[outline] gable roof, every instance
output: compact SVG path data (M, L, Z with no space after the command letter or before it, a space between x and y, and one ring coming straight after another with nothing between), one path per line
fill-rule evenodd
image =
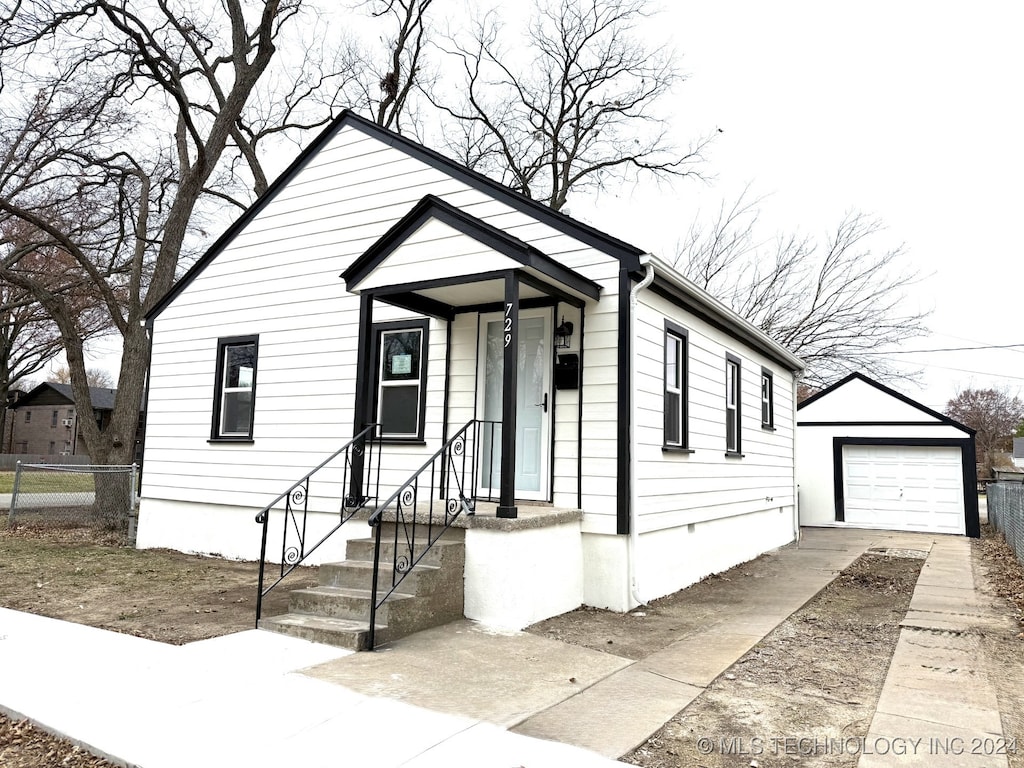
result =
M31 390L10 407L16 409L32 405L34 400L44 393L51 391L55 392L66 400L69 405L74 403L73 393L71 385L52 382L44 382ZM94 409L103 410L113 410L117 391L116 389L96 387L89 387L91 404Z
M202 256L146 314L145 319L149 325L263 209L339 131L346 127L356 129L461 181L473 188L488 193L514 209L532 216L559 231L577 239L618 260L631 272L640 271L640 257L645 251L542 204L407 138L386 129L346 109L339 114L295 159L264 193L235 220Z
M955 427L968 433L973 436L977 431L943 414L935 411L905 395L859 372L853 372L798 404L797 409L798 411L820 400L853 381L860 381L899 401L916 409L941 423Z
M505 256L512 262L534 270L592 299L597 299L601 291L601 285L557 262L535 247L486 222L467 213L440 198L428 194L423 198L362 255L353 262L341 275L350 291L357 290L361 282L407 241L409 237L429 221L437 221Z

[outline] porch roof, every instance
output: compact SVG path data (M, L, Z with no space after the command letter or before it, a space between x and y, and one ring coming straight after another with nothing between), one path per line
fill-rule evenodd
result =
M601 289L597 283L567 267L529 244L471 215L432 195L427 195L341 275L349 291L356 293L369 293L383 301L429 315L451 317L460 312L500 303L503 299L506 275L512 272L520 282L522 299L526 302L551 296L579 307L588 299L597 300Z

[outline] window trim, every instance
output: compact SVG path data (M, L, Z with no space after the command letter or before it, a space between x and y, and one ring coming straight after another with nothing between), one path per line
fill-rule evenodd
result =
M380 425L380 438L383 443L402 444L425 444L425 426L427 385L428 375L430 318L373 323L371 331L372 340L371 359L373 364L372 379L372 400L370 407L371 420ZM415 330L421 331L419 390L416 434L407 435L385 435L379 416L380 398L382 384L381 380L382 350L381 340L384 333L391 333Z
M774 416L774 407L775 403L774 392L774 376L772 371L762 366L761 371L761 425L763 429L770 431L775 431ZM767 419L764 417L767 409ZM766 382L767 384L767 399L766 396Z
M725 432L727 456L742 456L742 364L740 358L730 353L726 353L725 378L725 409L726 427ZM730 410L735 411L735 446L729 446L729 430ZM729 376L730 366L735 366L735 373L733 377L733 382L734 393L730 388ZM732 408L730 408L730 398L734 398L735 402Z
M688 330L666 319L664 323L663 352L663 450L689 452L689 441L688 420L689 414L688 399L689 377ZM679 418L679 442L670 442L668 438L668 409L667 404L670 394L675 394L670 389L668 378L668 360L667 349L670 338L677 342L679 354L677 362L678 374Z
M217 345L216 372L210 442L243 443L252 443L255 415L259 353L259 334L218 338ZM252 413L249 422L249 431L244 434L221 434L221 417L222 413L226 349L230 347L247 345L254 344L254 356L253 377L251 389Z

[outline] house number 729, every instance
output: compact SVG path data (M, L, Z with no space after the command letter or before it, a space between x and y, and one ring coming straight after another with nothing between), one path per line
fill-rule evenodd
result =
M511 315L512 307L512 303L506 303L504 326L504 347L508 347L511 343L512 337L512 327L513 321Z

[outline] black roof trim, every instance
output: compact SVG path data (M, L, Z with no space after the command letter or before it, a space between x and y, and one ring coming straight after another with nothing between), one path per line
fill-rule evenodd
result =
M392 132L347 109L341 112L293 161L284 172L277 177L265 193L243 212L217 239L204 254L145 315L146 324L150 324L206 267L234 238L292 179L322 147L344 127L349 126L374 137L382 142L456 178L476 189L494 195L515 209L535 217L559 231L583 242L618 260L632 272L640 270L640 257L645 251L542 204L407 138Z
M800 369L795 369L792 363L787 361L764 343L761 339L738 323L730 322L728 318L720 314L714 314L683 294L660 275L656 273L654 280L649 287L652 292L664 298L674 305L699 318L733 339L742 343L793 374L798 373Z
M945 415L931 409L903 394L859 372L853 372L798 404L797 411L816 401L855 379L859 380L890 396L895 398L938 420L942 423L963 430L972 436L976 434L975 430Z

